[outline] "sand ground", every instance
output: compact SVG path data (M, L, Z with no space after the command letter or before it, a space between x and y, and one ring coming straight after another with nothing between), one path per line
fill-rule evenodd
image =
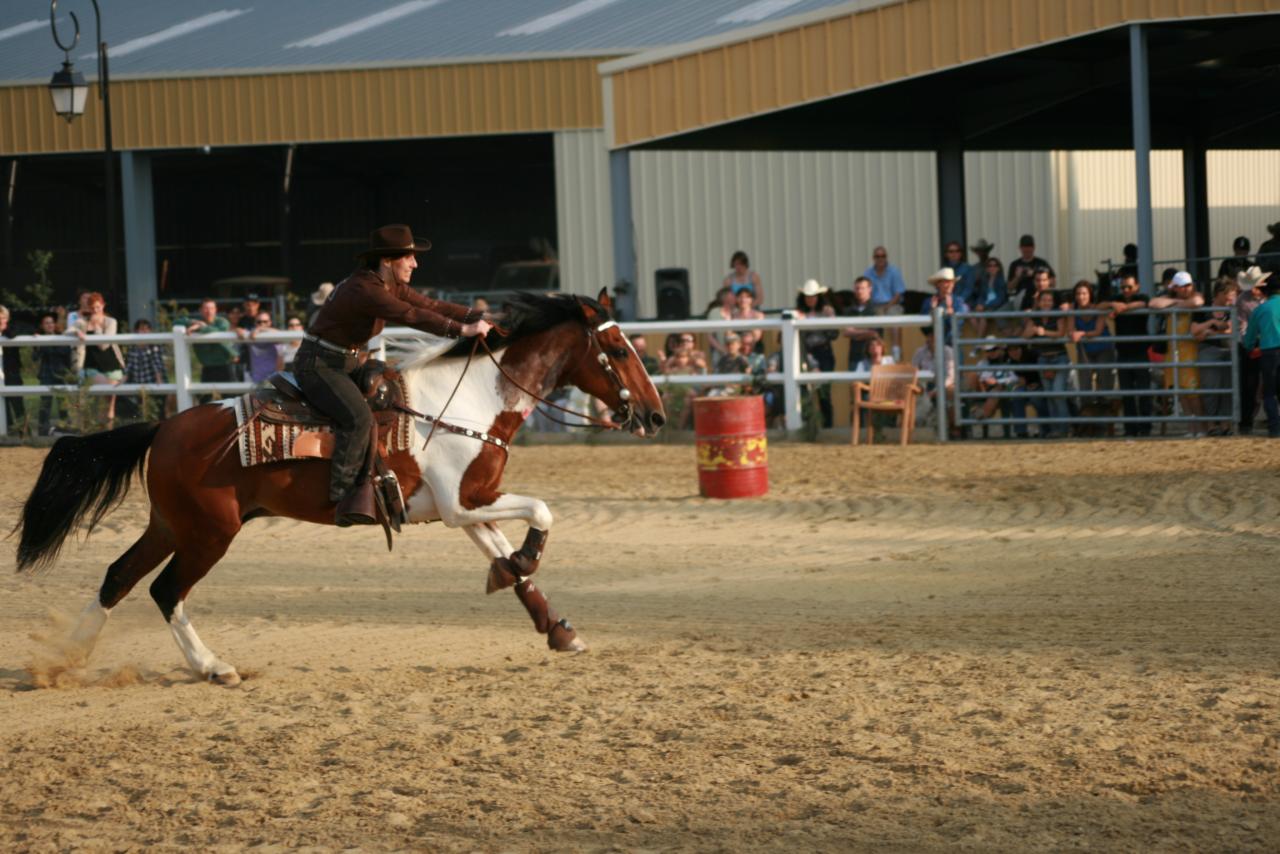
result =
M624 850L1275 850L1280 847L1280 518L1280 443L1243 439L1218 442L1004 443L878 448L778 444L771 448L772 493L761 500L726 502L698 498L691 445L516 448L505 485L546 499L557 516L540 583L592 648L586 655L551 655L510 592L484 597L485 562L464 534L435 525L410 529L388 555L377 531L324 529L284 520L253 521L188 602L205 642L247 676L240 689L215 688L192 678L143 588L116 609L86 670L57 673L47 639L89 599L108 564L141 532L147 505L140 489L89 540L70 544L53 572L33 580L13 574L11 542L0 553L0 847L43 850L286 847L505 851ZM9 525L35 477L43 450L1 450L0 514Z

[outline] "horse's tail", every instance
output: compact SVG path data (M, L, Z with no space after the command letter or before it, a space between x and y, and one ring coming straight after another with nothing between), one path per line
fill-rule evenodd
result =
M24 507L14 533L21 532L17 552L17 571L41 569L56 559L67 536L89 516L89 531L127 495L134 471L142 475L147 453L160 427L159 423L142 423L79 437L68 436L59 439L46 457L39 477Z

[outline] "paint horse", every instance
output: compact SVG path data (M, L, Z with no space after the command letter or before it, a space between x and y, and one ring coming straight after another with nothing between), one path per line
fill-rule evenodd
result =
M607 290L595 300L561 294L516 296L504 306L505 336L493 330L481 349L475 340L430 339L400 365L410 409L431 415L415 422L419 442L387 458L403 489L409 522L443 521L448 527L462 527L490 561L488 590L512 587L553 650L578 651L587 648L567 621L559 618L529 578L538 568L553 519L543 500L499 491L509 442L535 404L557 387L572 385L606 403L615 414L613 425L643 437L656 433L666 421L661 400L633 347L613 320ZM184 609L184 598L221 558L246 521L267 515L332 525L335 506L328 501L329 462L303 459L244 468L230 448L238 430L232 407L216 403L195 407L161 423L132 425L82 437L63 437L53 446L19 520L18 570L33 570L54 562L66 537L87 519L89 531L126 496L134 472L145 476L151 504L149 525L138 540L109 567L98 595L82 613L71 635L75 658L87 658L112 609L161 561L170 560L149 588L191 670L228 687L241 681L234 667L218 658L198 637ZM528 526L523 546L515 550L496 523L522 519ZM435 418L443 418L450 429L431 430Z

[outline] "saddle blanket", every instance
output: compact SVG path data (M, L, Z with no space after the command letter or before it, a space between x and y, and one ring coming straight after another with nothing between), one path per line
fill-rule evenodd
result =
M242 467L299 459L328 459L332 457L335 441L334 428L328 425L306 424L276 420L263 410L252 392L235 399L233 406L237 422L238 447ZM379 431L379 443L387 454L411 449L414 432L414 417L401 412L376 412L374 427Z

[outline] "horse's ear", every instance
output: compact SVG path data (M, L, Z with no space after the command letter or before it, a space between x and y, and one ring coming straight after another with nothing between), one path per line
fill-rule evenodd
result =
M597 301L611 316L613 312L613 304L609 294L608 288L604 286L601 290L597 298Z

